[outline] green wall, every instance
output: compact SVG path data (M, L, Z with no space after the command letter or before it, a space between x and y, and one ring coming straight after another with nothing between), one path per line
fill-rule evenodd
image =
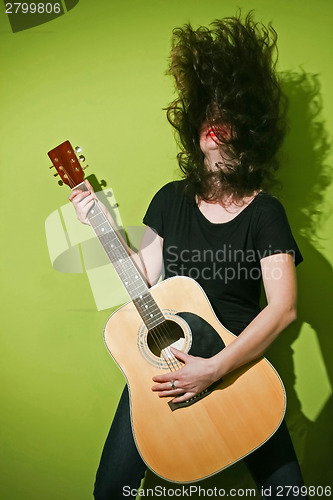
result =
M111 309L97 309L92 291L85 273L58 272L52 268L45 233L45 220L67 202L68 188L59 187L50 170L46 152L67 138L83 147L92 173L114 190L124 226L138 226L151 197L162 184L178 176L173 136L162 109L173 97L172 82L165 75L172 28L190 20L195 25L208 23L215 18L233 15L239 6L245 11L255 8L257 20L272 21L279 35L280 60L279 67L290 102L290 130L280 155L282 188L278 194L284 203L305 260L299 269L299 314L297 322L282 335L268 354L283 377L288 393L288 422L303 469L306 485L332 485L332 271L332 232L330 171L332 163L330 144L333 126L332 1L326 0L311 2L278 0L209 0L140 0L82 0L64 15L40 26L13 33L2 3L0 7L1 87L0 93L1 181L1 362L2 405L0 426L2 442L0 496L2 500L89 500L100 452L124 382L102 343L102 329ZM241 464L202 484L211 487L246 487L253 484ZM150 473L146 483L153 486L158 480Z

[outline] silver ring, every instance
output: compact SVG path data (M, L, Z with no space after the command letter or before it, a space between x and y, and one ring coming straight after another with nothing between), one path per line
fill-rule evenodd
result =
M173 381L170 381L172 391L173 390L177 389L176 388L175 385L175 381L171 380Z

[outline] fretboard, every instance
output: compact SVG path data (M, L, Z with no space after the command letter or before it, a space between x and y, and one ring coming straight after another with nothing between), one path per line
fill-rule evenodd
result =
M124 246L119 237L99 205L100 204L96 201L88 213L88 219L103 248L116 271L145 324L149 330L153 328L164 321L165 317L157 305L150 293L146 283ZM73 189L79 189L83 191L87 191L86 183L81 183Z

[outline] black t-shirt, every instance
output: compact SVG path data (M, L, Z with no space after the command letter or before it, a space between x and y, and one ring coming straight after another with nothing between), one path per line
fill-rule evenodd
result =
M276 198L264 192L260 192L234 219L225 223L212 223L202 214L194 200L184 193L185 181L176 181L167 184L158 191L151 202L143 220L144 224L155 230L163 239L164 278L180 275L188 276L196 280L205 291L217 316L225 327L235 334L239 334L261 310L259 306L262 276L260 264L261 259L270 255L284 253L292 253L296 265L303 260L291 231L283 206ZM275 277L278 278L278 268Z

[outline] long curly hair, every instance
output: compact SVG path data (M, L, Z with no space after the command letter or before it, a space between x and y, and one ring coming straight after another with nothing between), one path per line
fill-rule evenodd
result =
M227 195L232 197L233 201L237 201L259 189L266 188L269 181L273 179L277 166L275 155L282 142L285 130L286 100L282 94L277 74L275 69L278 56L277 47L277 35L270 23L267 27L253 21L251 11L242 23L240 12L237 16L214 21L210 25L211 29L202 26L195 30L188 24L173 30L171 57L168 72L174 77L178 96L166 109L168 120L177 132L180 151L177 156L180 168L187 180L187 186L190 192L206 200L221 200ZM209 123L219 140L223 166L210 173L204 165L204 156L200 148L199 136L201 127L204 122ZM221 125L227 125L230 132L227 137L218 135Z

